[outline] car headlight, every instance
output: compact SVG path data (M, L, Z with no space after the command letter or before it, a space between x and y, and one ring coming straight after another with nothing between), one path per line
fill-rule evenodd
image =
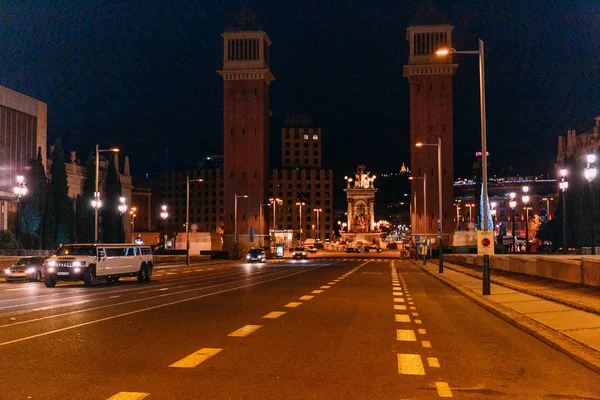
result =
M50 261L46 264L50 267L55 267L56 265L56 261L52 260Z
M82 265L83 264L79 261L75 261L72 263L72 267L81 267Z
M306 255L306 252L302 252L302 255Z
M30 268L27 268L26 272L30 274L34 273L36 270L36 268L32 267L28 267Z
M56 272L55 271L55 267L48 267L47 271L50 273Z
M4 271L4 273L8 275L9 274L11 273L10 268L6 268Z
M246 255L248 256L245 258L249 260L251 257L250 255Z
M77 267L75 269L74 267L74 272L77 273L79 273L81 269L82 268Z

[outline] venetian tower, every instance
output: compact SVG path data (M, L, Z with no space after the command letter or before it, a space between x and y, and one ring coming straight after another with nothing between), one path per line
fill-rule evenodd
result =
M404 75L409 81L410 117L410 146L411 168L413 176L421 177L426 173L427 191L426 208L428 214L424 216L423 197L423 180L411 180L411 193L417 193L416 209L411 217L412 231L419 234L426 230L428 237L437 237L439 210L438 201L438 170L437 147L433 146L416 147L416 143L437 144L441 138L442 170L442 219L444 244L448 245L451 234L454 230L453 211L454 196L453 191L453 124L452 89L453 77L459 64L452 64L451 56L441 57L435 54L437 50L444 47L452 49L452 37L453 25L422 25L407 27L407 39L409 43L409 55L408 64L404 66Z
M239 249L243 251L253 246L259 246L258 232L267 232L265 218L260 218L260 204L267 203L268 197L270 172L269 153L269 120L270 116L269 99L270 84L274 79L269 67L269 49L271 42L268 36L258 25L254 16L245 11L234 18L234 22L223 34L223 69L217 72L223 77L224 181L224 226L223 249L229 251L233 251L235 239L234 235L235 197L240 196L237 200L237 229Z

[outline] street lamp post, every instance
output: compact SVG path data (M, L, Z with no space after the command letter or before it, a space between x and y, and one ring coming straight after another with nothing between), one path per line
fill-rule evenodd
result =
M484 230L487 230L488 224L488 195L487 162L487 145L486 117L485 94L484 48L484 43L480 38L478 50L468 51L458 51L454 49L446 48L438 50L436 54L442 56L453 54L471 54L478 55L479 63L480 108L481 132L482 170L482 189L483 193L482 204L484 205L483 216L483 224ZM490 284L489 277L489 255L483 255L483 265L482 269L483 275L483 295L489 295Z
M273 241L276 245L276 233L275 235L276 227L276 210L277 204L281 205L283 202L283 200L278 198L270 198L269 201L269 205L270 203L273 207L273 225L272 230L273 228Z
M94 198L92 201L92 206L94 209L94 239L96 244L98 241L98 230L99 208L103 205L100 198L99 185L99 154L103 152L112 152L117 153L120 151L119 148L113 147L103 150L99 149L99 144L96 144L95 151L95 187Z
M560 178L559 188L562 192L562 219L563 253L567 254L568 250L567 247L566 216L566 193L569 184L567 178L567 169L563 167L560 171L561 179Z
M185 225L186 229L186 265L190 265L190 246L189 231L190 233L189 226L189 214L190 192L190 182L203 182L203 179L199 178L195 179L190 179L188 174L186 177L186 221Z
M597 174L597 170L595 164L596 157L595 154L588 154L586 160L587 158L587 165L585 170L584 175L590 187L591 205L591 209L592 239L592 243L591 254L595 256L595 248L596 240L595 236L596 232L595 225L595 213L594 206L595 208L594 189L593 184Z
M259 216L260 214L259 221L259 247L263 247L264 246L263 237L263 230L262 232L263 224L263 207L268 206L269 206L269 203L259 203Z
M322 210L321 208L314 209L314 210L316 213L317 218L316 223L316 236L319 240L319 241L321 240L320 231L319 219L320 213Z
M515 201L516 193L512 192L511 194L510 192L510 200L509 205L512 211L512 224L511 222L512 228L512 233L513 249L513 253L517 252L516 251L515 227L514 225L515 223L515 218L514 211L517 204L517 203L516 199Z
M529 213L529 209L528 204L530 200L530 198L528 194L528 190L529 190L528 186L524 186L523 191L524 195L522 196L522 200L525 206L526 216L525 221L526 235L525 240L526 238L526 252L528 255L529 251L529 242L528 231Z
M124 197L120 197L119 200L118 210L120 214L120 219L121 224L120 235L119 234L122 243L124 243L125 242L124 237L124 225L123 214L127 211L126 198Z
M423 218L423 239L426 243L427 227L426 219L427 213L427 207L426 200L427 196L426 187L426 182L427 176L425 172L422 177L409 177L409 180L423 180ZM426 265L426 254L423 254L423 264ZM416 222L416 213L415 215L415 224ZM415 208L415 214L416 212L416 206Z
M130 208L130 212L129 212L132 219L131 220L132 243L135 243L135 220L137 209L138 208L134 206Z
M441 138L438 138L438 143L436 144L417 143L416 145L417 147L428 146L433 146L437 147L438 169L438 216L438 227L439 253L439 273L443 273L444 266L443 263L443 254L442 231L442 195L443 197L442 188L442 175L441 150L442 146L441 142Z
M305 202L297 202L295 203L298 207L299 205L299 216L300 220L299 233L299 241L301 244L302 240L302 235L303 231L302 224L302 207L305 206Z
M166 230L166 219L168 218L167 205L163 204L161 207L161 211L160 216L162 218L163 222L163 232L161 235L161 241L163 246L162 246L166 251L166 239L165 237L167 233Z
M20 232L20 211L21 205L20 207L21 198L27 194L27 188L25 183L25 179L23 175L18 175L16 178L16 184L13 191L17 198L17 210L16 233L16 238L18 247L17 248L17 255L19 256L21 255Z
M235 192L234 197L234 255L234 259L238 259L239 257L238 241L237 222L237 213L238 205L237 207L238 199L239 198L246 198L249 196L245 195L238 195Z

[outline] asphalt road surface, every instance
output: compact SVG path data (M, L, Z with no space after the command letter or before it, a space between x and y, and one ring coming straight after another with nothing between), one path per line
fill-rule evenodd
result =
M436 399L446 397L469 399L600 399L600 375L483 309L407 261L369 258L312 259L307 261L274 260L265 265L224 262L156 269L151 283L138 283L134 278L84 288L82 283L60 283L54 288L46 288L43 283L0 283L0 399L124 399Z

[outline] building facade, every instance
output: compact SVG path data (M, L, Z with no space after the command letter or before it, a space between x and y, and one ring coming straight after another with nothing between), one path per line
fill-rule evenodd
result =
M453 26L447 25L425 25L407 27L407 39L409 43L409 55L408 64L404 66L404 75L409 81L410 121L410 152L412 173L414 177L426 177L427 215L424 215L424 206L421 201L416 203L416 208L411 225L414 232L427 232L427 236L437 236L438 221L442 220L444 241L447 243L454 229L452 212L453 206L453 109L452 89L453 77L458 65L453 64L450 57L440 57L435 54L436 50L443 47L451 48ZM416 147L416 143L437 144L441 138L442 154L442 216L439 215L438 194L438 152L435 146ZM411 184L411 192L421 199L424 194L423 182L414 180Z
M318 169L322 167L322 160L321 151L322 145L321 128L314 126L313 118L308 116L290 116L286 119L284 128L282 130L282 162L283 168L305 168Z
M270 117L269 98L270 83L275 79L269 68L269 49L271 42L267 34L259 28L252 16L244 15L238 17L232 26L223 33L223 69L218 71L223 80L224 162L223 172L224 186L224 250L236 252L250 248L254 240L254 236L267 231L265 219L260 220L257 206L268 201L270 172L269 153L269 121Z
M0 230L12 229L16 226L17 199L13 191L17 176L22 175L31 160L36 158L38 149L41 148L42 161L44 166L46 161L47 123L47 104L36 99L17 92L0 85Z

